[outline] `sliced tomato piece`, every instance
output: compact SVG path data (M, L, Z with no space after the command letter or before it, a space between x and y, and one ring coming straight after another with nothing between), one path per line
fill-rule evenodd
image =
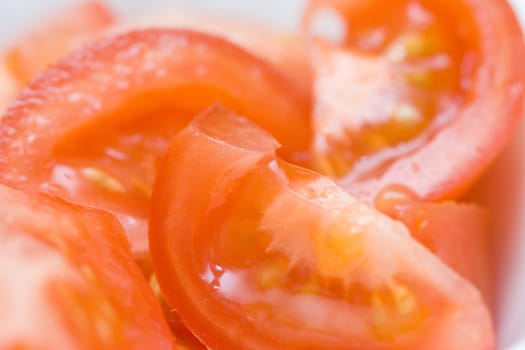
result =
M0 348L5 349L175 349L175 344L155 297L134 261L122 227L111 215L101 211L84 209L45 195L31 196L0 185L0 276L2 280L0 287Z
M37 74L62 57L92 40L116 22L110 10L102 2L94 0L82 0L60 11L43 23L34 27L29 33L19 39L7 52L6 57L7 65L20 84L24 85Z
M315 64L314 168L339 179L340 184L352 193L370 201L386 186L398 184L408 187L423 199L433 200L455 198L462 194L504 147L523 112L525 79L525 47L519 24L506 0L471 0L449 1L427 0L359 1L311 0L305 18L305 28L315 27L318 16L329 10L338 19L340 29L336 44L321 40L314 55Z
M270 61L279 67L305 90L310 92L312 81L312 74L306 47L306 39L300 33L268 26L260 23L222 16L208 12L189 11L188 9L174 9L153 15L149 15L120 23L109 32L117 33L140 28L162 27L167 28L182 28L205 32L219 36L231 41L253 53Z
M400 186L391 186L382 191L376 199L375 204L376 208L393 218L405 224L414 238L435 254L444 262L461 275L472 282L480 291L489 305L494 305L494 279L492 266L494 261L491 252L491 244L487 211L473 204L463 204L450 201L433 203L425 203L407 189Z
M159 283L169 305L177 309L182 319L208 347L219 349L436 349L495 349L490 317L479 293L474 287L443 264L422 246L411 239L404 226L355 199L327 178L289 164L276 157L277 140L261 129L232 112L216 107L202 114L173 139L161 164L154 189L150 239L153 262Z
M124 225L137 254L147 252L146 224L148 215L151 186L155 173L157 159L164 150L169 139L185 126L191 118L212 103L219 101L247 116L274 134L286 146L282 153L291 159L299 151L307 148L310 137L308 115L308 98L299 91L292 82L272 66L222 39L187 31L167 30L147 30L134 32L101 41L73 55L41 75L20 95L6 114L0 127L0 181L20 189L53 193L70 201L108 210L115 214Z

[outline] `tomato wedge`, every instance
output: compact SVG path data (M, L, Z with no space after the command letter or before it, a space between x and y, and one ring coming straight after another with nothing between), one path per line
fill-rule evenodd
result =
M33 28L31 32L19 39L8 51L6 55L7 66L11 72L18 80L20 84L24 85L36 75L65 55L93 40L105 30L116 22L110 10L101 1L87 0L82 0L60 11L43 23Z
M489 314L478 291L448 268L423 247L411 239L403 226L349 195L327 178L289 164L276 157L277 140L247 120L230 111L216 107L202 114L173 139L161 163L154 189L152 215L149 233L153 262L160 286L169 304L175 308L188 326L209 348L220 349L428 349L435 350L494 349L494 338Z
M146 222L149 212L150 192L155 173L157 159L164 150L168 140L186 125L192 117L217 100L247 116L271 132L285 145L283 154L291 159L298 151L306 149L310 138L308 115L308 99L288 79L272 66L224 40L210 36L182 30L147 30L133 32L101 41L71 56L41 75L21 93L7 112L0 126L0 181L16 188L51 193L72 202L109 210L117 216L125 227L135 252L147 252Z
M463 204L450 201L433 203L426 203L405 188L398 186L391 186L382 191L377 197L375 203L376 208L391 217L404 223L414 239L421 243L455 271L470 281L479 289L488 305L494 305L494 279L492 267L494 263L489 232L489 223L487 211L473 204Z
M122 227L111 215L101 211L84 209L45 195L31 196L0 185L0 276L2 280L0 287L0 321L2 325L0 332L0 349L175 349L175 344L154 295L135 264Z
M314 124L315 133L314 154L315 168L338 179L340 184L352 193L370 201L386 186L398 184L409 188L423 199L432 200L456 198L464 192L504 147L523 113L525 77L525 46L519 24L506 0L469 0L451 1L429 0L355 1L311 0L305 18L305 28L313 27L319 14L328 9L337 13L342 29L334 45L322 40L314 54L316 62Z

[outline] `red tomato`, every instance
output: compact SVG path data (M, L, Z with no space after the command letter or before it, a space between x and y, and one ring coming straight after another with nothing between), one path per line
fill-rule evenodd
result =
M155 297L134 262L129 245L121 226L111 215L100 211L85 209L68 204L58 199L43 195L31 196L0 185L0 275L2 282L0 286L0 349L174 349L175 345Z
M243 21L236 18L220 17L212 13L189 11L185 9L177 9L164 12L124 22L111 29L110 32L123 32L139 28L161 27L166 28L182 28L205 32L225 38L255 54L268 60L280 68L304 89L309 92L312 84L312 74L306 47L306 40L301 34L283 29L277 29L273 26L266 26L256 21Z
M35 27L26 36L21 38L8 50L6 58L7 65L13 74L23 86L36 75L63 56L92 40L104 30L114 24L114 18L110 10L101 2L94 0L84 0L58 12L44 23Z
M350 192L370 201L384 186L400 184L410 188L423 199L432 200L459 197L504 147L523 112L525 77L525 47L519 25L508 3L502 0L467 0L453 1L421 0L361 1L311 0L305 21L307 27L313 26L320 11L327 8L335 11L342 18L340 40L336 45L319 44L316 53L315 103L314 128L316 134L314 148L316 169L338 178L341 185Z
M289 164L276 157L277 141L264 131L232 112L216 107L202 114L173 139L160 166L154 189L150 237L153 262L159 283L169 305L175 307L186 324L211 349L390 349L461 350L495 349L490 317L479 293L466 281L462 279L411 238L404 227L346 193L327 178Z
M375 202L376 208L393 218L402 222L406 225L413 237L436 255L444 262L461 275L472 282L480 291L489 305L494 305L493 263L487 211L473 204L462 204L453 202L425 203L404 188L397 186L393 186L386 189L379 194Z
M186 31L166 30L145 30L126 34L99 42L71 56L41 75L20 95L6 114L0 127L0 181L20 189L52 193L73 202L109 210L117 216L125 227L136 253L147 251L146 223L149 212L150 188L155 175L157 158L164 150L169 139L185 126L193 116L214 102L219 101L247 116L274 134L285 146L284 154L292 159L295 152L306 148L310 138L308 120L308 100L289 80L271 66L222 39Z

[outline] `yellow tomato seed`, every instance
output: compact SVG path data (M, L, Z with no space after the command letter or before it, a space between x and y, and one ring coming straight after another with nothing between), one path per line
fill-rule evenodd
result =
M95 168L84 168L81 172L84 177L91 181L97 186L102 189L120 193L124 193L126 189L125 189L124 185L115 178L103 171L99 169Z
M407 103L401 103L394 106L392 110L392 115L395 121L401 124L416 124L422 121L422 116L418 109L412 105Z
M157 279L155 274L152 274L152 275L149 280L150 287L151 287L154 293L154 295L158 298L156 299L161 299L163 296L161 291L160 286Z
M386 308L382 299L379 293L373 292L371 295L372 317L372 323L375 329L381 329L387 322L387 315Z
M131 185L141 194L148 198L150 198L152 193L152 188L146 184L147 183L134 177L133 176L130 180Z
M417 310L418 304L417 298L409 289L409 288L399 283L393 283L390 287L390 291L395 301L396 306L396 310L399 316L409 316Z
M287 270L287 266L286 261L278 260L271 262L262 269L259 276L259 286L264 289L269 289L277 287L281 282Z

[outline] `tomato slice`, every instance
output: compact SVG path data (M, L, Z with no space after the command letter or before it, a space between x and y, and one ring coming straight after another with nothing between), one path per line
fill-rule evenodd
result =
M504 147L523 112L525 76L525 47L519 25L508 3L500 0L475 0L447 1L425 0L361 1L311 0L305 19L306 28L314 27L319 15L330 10L338 16L341 29L335 45L321 40L314 55L316 61L314 127L316 133L314 147L315 168L335 178L349 191L371 202L384 187L394 184L404 185L426 200L456 198L461 195Z
M219 101L245 115L270 131L285 145L284 156L291 158L300 150L306 149L310 138L308 115L308 98L299 91L292 82L272 66L221 39L188 31L166 30L144 30L101 41L71 56L41 75L20 95L6 114L0 127L0 181L20 189L52 193L73 202L109 210L117 216L125 227L136 253L147 251L146 223L149 212L150 193L158 157L164 150L168 140L187 124L191 118L212 103Z
M289 164L276 157L277 140L252 123L225 109L215 107L202 114L173 139L161 163L154 189L152 215L149 234L154 266L160 286L169 304L175 308L189 328L210 348L223 349L440 349L494 349L494 338L489 314L478 291L448 268L423 247L411 239L403 226L349 195L327 178Z
M2 325L0 332L0 349L117 349L175 349L175 343L166 324L159 306L152 292L133 260L130 248L120 224L110 215L105 212L81 208L45 195L31 196L0 185L0 206L2 210L0 217L0 275L2 282L0 289L0 321Z
M421 243L454 270L474 284L480 291L489 305L494 305L494 290L493 261L487 211L473 204L465 204L449 201L445 202L429 203L424 202L407 189L400 186L389 186L377 196L375 203L376 208L393 218L404 223L414 239Z
M199 12L186 9L175 9L152 15L145 16L118 24L110 32L119 33L140 28L160 27L165 28L181 28L204 32L222 37L273 63L294 80L302 88L309 93L312 83L312 74L306 47L306 39L299 33L281 28L277 28L252 21L241 20L237 18L222 16L209 12Z
M6 55L7 65L20 84L24 85L39 73L62 57L92 40L113 24L115 20L110 10L102 2L94 0L87 0L76 3L60 11L43 23L33 28L31 32L19 39L8 51Z

